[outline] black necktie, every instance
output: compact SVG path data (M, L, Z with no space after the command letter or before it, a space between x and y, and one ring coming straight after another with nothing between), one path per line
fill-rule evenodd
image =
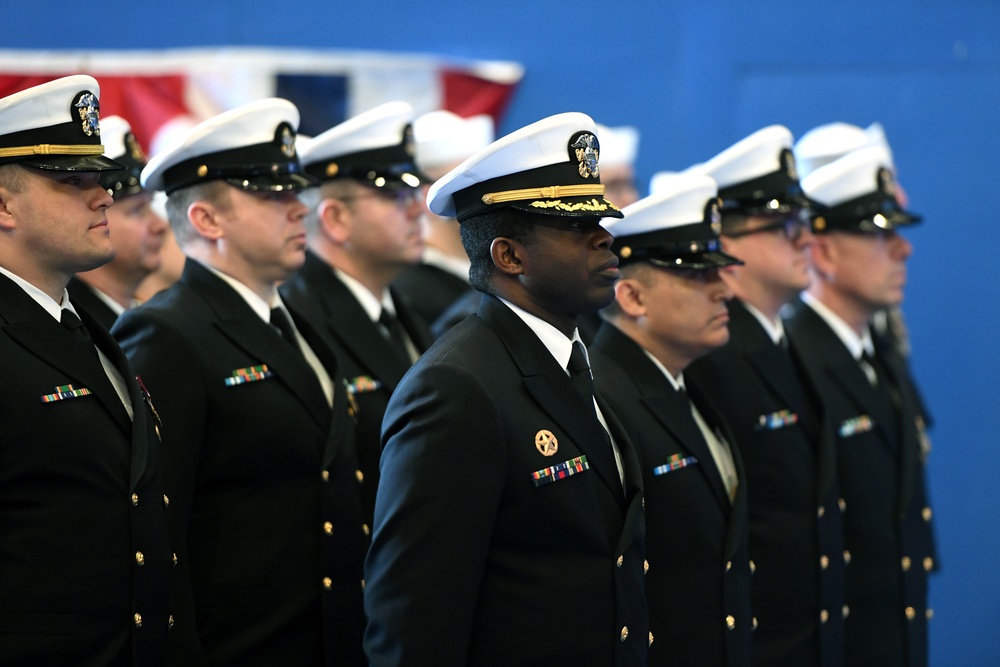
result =
M294 327L287 313L281 307L276 307L270 310L270 323L279 331L282 336L296 351L300 351L297 339L296 339Z
M863 351L861 358L859 360L859 365L865 374L869 382L872 386L877 388L880 384L880 380L876 363L872 356L867 351Z
M60 323L67 329L81 340L92 351L93 357L100 362L100 358L96 347L93 340L85 326L77 315L67 308L63 308L61 311Z
M379 317L379 323L385 330L388 334L388 340L399 357L407 366L412 365L412 359L406 341L406 333L398 319L393 315L383 308Z
M596 412L594 407L593 386L593 378L583 345L580 341L574 341L567 368L572 383L587 405L591 413L596 417Z

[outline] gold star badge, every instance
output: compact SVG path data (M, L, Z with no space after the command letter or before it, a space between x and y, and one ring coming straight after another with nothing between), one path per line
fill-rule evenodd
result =
M558 440L552 432L543 428L537 432L535 436L535 445L537 450L544 456L552 456L558 452Z

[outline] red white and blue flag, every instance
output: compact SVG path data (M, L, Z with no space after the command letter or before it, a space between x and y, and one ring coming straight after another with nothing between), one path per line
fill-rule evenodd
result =
M0 50L0 97L65 75L83 73L93 76L101 83L101 116L120 115L128 119L139 142L153 155L193 124L228 109L265 97L282 97L295 103L301 114L300 133L314 136L353 116L390 100L410 101L417 114L443 108L462 116L489 113L498 125L524 70L516 62L456 60L423 54L257 48L202 48L157 51L95 51L81 52Z

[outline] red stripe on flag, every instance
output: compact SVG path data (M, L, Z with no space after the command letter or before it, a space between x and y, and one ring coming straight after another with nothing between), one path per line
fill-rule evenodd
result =
M186 77L181 75L135 76L117 76L101 75L95 77L100 85L101 116L121 115L129 122L140 144L148 150L157 131L167 122L179 115L187 115L191 113L185 102ZM0 76L0 98L70 74L55 73L44 75L20 75L8 73Z
M516 85L492 81L470 74L466 71L451 69L443 69L440 74L442 85L442 108L464 117L468 117L479 114L490 114L498 127L510 101Z

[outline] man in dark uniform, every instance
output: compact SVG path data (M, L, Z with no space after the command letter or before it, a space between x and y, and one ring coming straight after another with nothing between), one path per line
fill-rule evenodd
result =
M371 549L366 564L366 653L371 665L645 665L649 637L643 586L643 530L641 476L634 449L606 403L594 397L586 352L576 332L576 318L610 303L618 270L609 235L599 224L601 217L621 215L602 195L594 121L580 113L567 113L541 120L495 142L433 185L427 196L432 211L459 219L474 286L485 293L478 313L450 330L421 358L394 393L385 416L381 477Z
M285 308L275 288L305 260L305 207L297 200L297 190L315 183L302 173L294 147L298 110L287 100L269 99L247 104L199 124L171 149L154 157L143 171L143 186L168 193L167 210L176 236L188 258L180 281L142 306L125 312L112 330L149 386L163 395L157 406L168 428L164 431L165 475L175 517L179 577L190 582L191 595L175 598L183 611L169 655L172 665L361 665L363 558L367 540L362 523L349 400L334 354L293 308Z
M114 256L105 213L113 200L100 183L100 172L122 167L101 154L98 83L89 76L69 76L0 99L0 370L0 660L3 665L65 665L94 666L162 665L169 629L174 623L167 606L172 564L160 462L159 423L151 402L118 345L88 311L72 303L65 289L71 276L109 261Z
M301 155L304 170L321 181L321 186L302 193L308 212L309 249L303 269L281 289L284 298L310 322L338 354L357 406L357 445L360 465L356 480L360 482L366 526L371 524L379 473L379 435L386 404L403 374L432 341L426 324L389 284L406 267L418 262L422 252L420 186L424 179L413 163L412 110L405 102L386 104L351 119L306 142Z
M791 132L780 126L770 126L752 134L691 171L714 177L722 200L722 241L724 250L746 263L723 269L722 276L736 297L730 301L730 343L693 363L686 374L690 387L710 393L732 429L746 469L750 518L749 551L755 570L753 581L753 610L759 624L753 638L753 664L772 667L843 666L843 620L851 611L844 604L844 570L851 557L844 547L834 445L813 388L803 372L796 348L786 344L779 311L810 283L807 250L812 241L806 223L804 199L794 169Z
M412 305L437 336L449 327L438 330L437 319L460 297L474 302L468 314L475 312L481 295L469 285L469 260L462 244L457 220L438 216L428 209L421 212L424 231L424 248L421 262L404 270L392 284ZM445 110L436 110L420 116L413 123L415 156L416 166L434 182L464 161L495 140L493 119L488 114L464 118Z
M82 305L109 330L119 315L134 304L137 288L144 278L159 267L164 239L169 228L167 224L151 207L153 193L142 188L139 177L147 161L127 121L118 115L101 120L102 138L108 155L126 168L105 173L101 180L116 202L108 210L108 222L116 257L112 261L95 269L81 273L72 279L67 288L73 301Z
M702 175L674 175L664 190L624 208L624 220L604 223L615 238L613 249L622 260L622 278L615 286L616 300L601 312L605 319L590 349L597 387L624 425L637 451L644 480L648 570L645 581L651 630L657 640L650 646L649 664L658 666L749 667L751 663L751 572L747 548L747 491L740 458L732 437L710 398L686 391L683 370L695 359L728 341L726 300L733 295L718 271L739 261L720 252L718 203L714 180Z
M890 160L889 170L898 177L892 158L892 151L882 125L876 121L865 128L844 122L834 122L815 127L804 134L797 140L793 148L800 177L804 178L814 170L854 150L873 145L883 147L888 153ZM873 316L871 324L872 330L885 340L892 343L903 358L908 359L911 352L905 317L899 306L887 309L879 309ZM904 209L908 206L908 195L896 179L895 186L897 203Z
M904 360L893 346L871 331L869 323L875 310L898 306L902 300L911 245L897 230L921 219L898 206L889 156L882 146L861 148L811 173L802 183L806 194L822 206L811 223L817 240L811 252L814 281L787 324L791 340L801 351L807 370L818 385L836 437L841 485L847 509L844 515L845 540L854 558L847 574L847 600L852 612L846 624L846 665L923 667L927 665L928 575L935 567L935 550L924 470L929 448L921 402Z

